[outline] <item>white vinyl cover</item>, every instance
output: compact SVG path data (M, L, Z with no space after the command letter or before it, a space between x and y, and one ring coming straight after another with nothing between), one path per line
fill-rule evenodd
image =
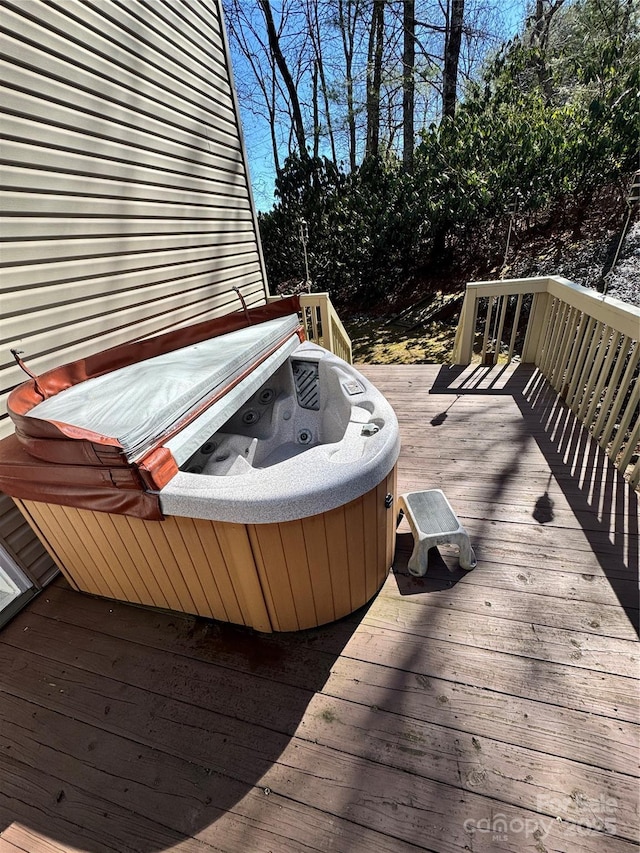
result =
M28 414L32 417L60 422L90 430L101 435L118 438L129 460L138 459L202 402L239 377L248 367L280 342L294 334L299 322L297 315L293 314L247 327L140 362L85 381L69 388L35 406Z

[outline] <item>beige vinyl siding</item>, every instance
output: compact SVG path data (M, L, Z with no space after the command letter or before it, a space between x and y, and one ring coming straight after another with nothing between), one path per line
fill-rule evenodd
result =
M2 48L2 208L0 258L0 437L12 431L6 412L6 395L26 377L13 362L9 349L17 347L35 373L115 345L239 309L237 286L250 306L266 301L265 277L218 0L1 0Z
M27 575L32 582L38 587L44 585L56 574L57 570L51 558L41 543L36 537L13 501L8 497L0 493L0 529L2 533L1 542L4 547L14 559L16 563Z

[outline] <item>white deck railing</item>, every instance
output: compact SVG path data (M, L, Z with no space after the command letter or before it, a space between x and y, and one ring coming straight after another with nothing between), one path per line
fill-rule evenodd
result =
M534 363L582 423L586 426L623 475L637 452L640 439L640 382L638 378L640 357L640 309L557 277L542 277L529 279L470 283L467 288L457 332L453 358L454 364L469 365L478 349L481 364L495 364L503 358L507 363L518 357L522 362ZM630 484L636 488L640 482L640 458L630 471Z
M300 295L302 322L305 328L306 336L309 341L320 345L349 363L352 364L352 350L351 341L330 300L328 293L306 293ZM282 298L277 296L272 296L267 298L269 302Z

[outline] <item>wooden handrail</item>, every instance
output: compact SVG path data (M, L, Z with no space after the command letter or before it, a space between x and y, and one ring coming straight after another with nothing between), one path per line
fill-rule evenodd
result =
M640 309L558 277L540 277L527 279L468 283L454 345L453 362L460 365L470 364L474 355L474 343L479 332L479 314L485 315L479 361L484 364L496 364L501 356L508 362L516 358L535 365L608 454L618 469L624 474L633 462L629 477L632 487L638 487L640 480L640 457L634 462L640 440Z
M350 338L332 304L328 293L313 293L300 294L301 315L307 339L322 346L347 362L352 364L352 348ZM277 296L269 296L269 302L283 297Z

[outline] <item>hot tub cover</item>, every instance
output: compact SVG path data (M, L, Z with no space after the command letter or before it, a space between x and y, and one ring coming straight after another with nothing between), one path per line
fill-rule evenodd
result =
M140 459L191 419L194 412L199 412L228 389L232 383L247 372L267 353L289 336L294 335L299 324L297 315L287 315L225 334L122 367L72 386L37 404L27 413L27 417L73 426L94 434L115 437L129 462Z
M175 460L163 443L236 386L255 366L271 356L293 334L303 337L297 318L299 299L292 297L104 351L54 369L17 387L9 396L7 406L16 434L0 442L0 490L14 497L158 519L163 517L156 491L166 485L179 470ZM180 364L188 366L178 377ZM147 403L141 406L141 395Z

